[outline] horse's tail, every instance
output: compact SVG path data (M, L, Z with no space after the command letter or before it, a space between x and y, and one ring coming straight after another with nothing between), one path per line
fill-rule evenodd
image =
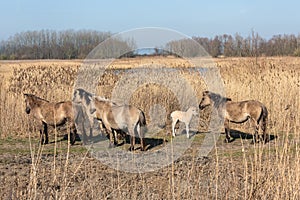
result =
M145 112L140 111L139 115L139 119L138 123L140 127L140 131L138 133L141 140L141 149L144 150L145 146L145 141L142 139L145 138L145 133L147 132L146 119L144 113Z
M145 113L141 111L139 115L139 122L140 126L146 126L146 119L144 114Z
M262 104L262 109L261 122L260 120L261 124L260 122L261 128L262 130L265 138L263 139L266 141L268 141L268 138L265 137L267 137L266 132L267 128L268 112L267 108L263 105Z

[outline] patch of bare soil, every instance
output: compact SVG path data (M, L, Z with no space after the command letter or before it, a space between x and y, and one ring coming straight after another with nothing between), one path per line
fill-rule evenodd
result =
M32 140L30 152L28 138L14 142L10 141L2 142L1 147L0 174L1 174L0 183L1 199L26 199L30 198L43 199L153 199L210 199L219 196L229 195L232 187L228 182L232 179L234 184L242 184L235 187L240 188L243 186L243 180L238 180L244 172L240 167L236 167L241 159L241 142L239 141L229 144L224 144L222 140L225 138L222 135L217 150L221 152L221 157L216 158L214 149L207 157L199 157L197 153L198 145L194 143L180 158L169 165L153 172L141 173L129 173L122 171L122 166L117 170L111 168L105 165L95 158L78 142L68 150L67 141L61 141L57 143L52 143L42 146L43 150L39 151L38 139ZM250 151L254 146L250 144L250 140L245 140L245 148ZM229 157L224 152L230 153ZM136 153L141 153L138 149ZM227 180L228 176L232 178Z

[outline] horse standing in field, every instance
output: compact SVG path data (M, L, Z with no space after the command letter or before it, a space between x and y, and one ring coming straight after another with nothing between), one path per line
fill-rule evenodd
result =
M84 118L87 116L89 123L89 138L90 140L93 136L94 118L94 117L90 112L90 111L92 108L92 103L91 105L92 98L94 95L88 92L83 89L79 88L80 89L76 89L73 94L73 100L72 98L73 103L80 104L81 104L86 115L83 114L85 113L79 113L82 114ZM87 135L85 131L85 129L83 134L82 132L83 138L83 140L84 144L87 140L86 137Z
M86 115L82 117L85 118L85 116L87 116L89 123L89 139L92 139L93 135L94 119L96 118L93 113L92 115L90 111L95 110L94 105L94 103L92 103L92 99L95 95L81 88L74 90L73 97L73 103L77 104L81 104L83 109L82 111L84 111ZM100 127L99 126L101 133L107 134L109 134L106 128L101 121L102 120L98 120ZM118 134L116 130L113 130L114 133L113 138L114 142L113 140L114 145L117 145L117 138L116 140L117 134ZM82 131L84 131L83 136L83 141L84 143L88 140L86 138L87 134L85 132L85 130ZM83 113L79 113L83 115L85 114Z
M32 94L24 94L26 107L25 112L32 115L35 119L39 120L40 124L40 130L41 144L48 144L49 141L48 136L48 125L55 126L59 126L67 124L68 128L68 134L70 134L70 144L74 145L76 138L76 129L74 121L74 115L72 103L71 101L57 102L59 103L49 102L49 101L36 96Z
M225 142L230 142L230 129L229 124L230 122L237 123L243 123L249 120L256 126L254 126L255 130L254 141L258 142L258 132L260 127L263 133L263 139L266 143L268 140L266 132L268 113L267 109L260 101L250 100L238 102L233 102L231 99L209 91L203 92L203 97L198 107L202 110L206 107L212 104L218 111L219 116L224 117L224 124L226 136Z
M180 111L173 111L170 116L171 116L172 122L172 134L174 138L175 136L175 125L176 125L178 121L184 122L186 126L187 139L188 137L189 139L189 125L191 120L193 116L194 115L198 115L198 113L195 107L190 107L186 112Z
M146 121L144 113L139 109L131 105L119 105L107 99L99 97L93 97L94 108L91 112L97 119L102 121L103 125L105 126L107 130L110 134L110 147L113 141L115 141L113 131L116 130L122 130L130 136L130 143L131 145L129 150L132 151L134 150L135 140L135 136L139 136L140 139L141 149L143 152L145 150L144 135L144 130L146 125Z

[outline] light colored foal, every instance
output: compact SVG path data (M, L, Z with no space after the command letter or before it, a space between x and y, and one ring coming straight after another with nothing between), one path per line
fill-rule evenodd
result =
M175 125L176 125L178 121L185 123L186 127L187 138L189 138L189 125L193 115L198 115L198 113L196 107L190 107L186 112L180 111L173 111L170 116L171 116L172 120L172 134L174 138L175 136Z

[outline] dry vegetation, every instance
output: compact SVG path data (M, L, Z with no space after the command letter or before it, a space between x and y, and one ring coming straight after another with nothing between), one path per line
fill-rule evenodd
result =
M227 58L214 60L219 68L226 90L226 94L234 100L256 99L264 103L269 111L269 119L268 130L269 134L277 138L264 145L260 143L255 145L251 144L251 139L240 139L238 135L233 143L223 144L224 135L220 137L214 149L207 157L199 158L197 154L197 144L193 144L182 157L171 165L154 172L134 174L112 169L90 156L89 152L79 144L69 147L67 141L61 140L63 133L58 130L52 130L52 141L57 141L42 147L38 145L38 133L30 123L24 111L24 103L23 92L36 94L51 101L70 100L77 71L80 66L81 61L30 61L0 62L0 131L1 145L0 149L1 159L0 164L1 184L0 189L2 198L23 199L145 199L299 199L300 171L299 138L300 120L300 58L282 57L268 58ZM111 69L107 71L98 84L97 93L110 98L111 91L122 75L122 70L150 62L177 68L193 87L199 102L201 97L201 92L206 89L204 82L199 77L188 70L190 63L176 58L152 58L125 59L112 63ZM149 84L147 90L143 87L138 89L131 97L131 103L140 107L149 113L149 105L159 103L165 106L167 113L178 108L179 104L167 88L160 87L154 84ZM252 132L251 125L247 123L243 125L232 125L232 128L247 133ZM161 136L169 138L165 134L171 131L167 125ZM194 138L201 140L202 136L198 134ZM207 113L201 115L207 120ZM113 73L117 68L121 73ZM200 127L203 131L208 127Z

